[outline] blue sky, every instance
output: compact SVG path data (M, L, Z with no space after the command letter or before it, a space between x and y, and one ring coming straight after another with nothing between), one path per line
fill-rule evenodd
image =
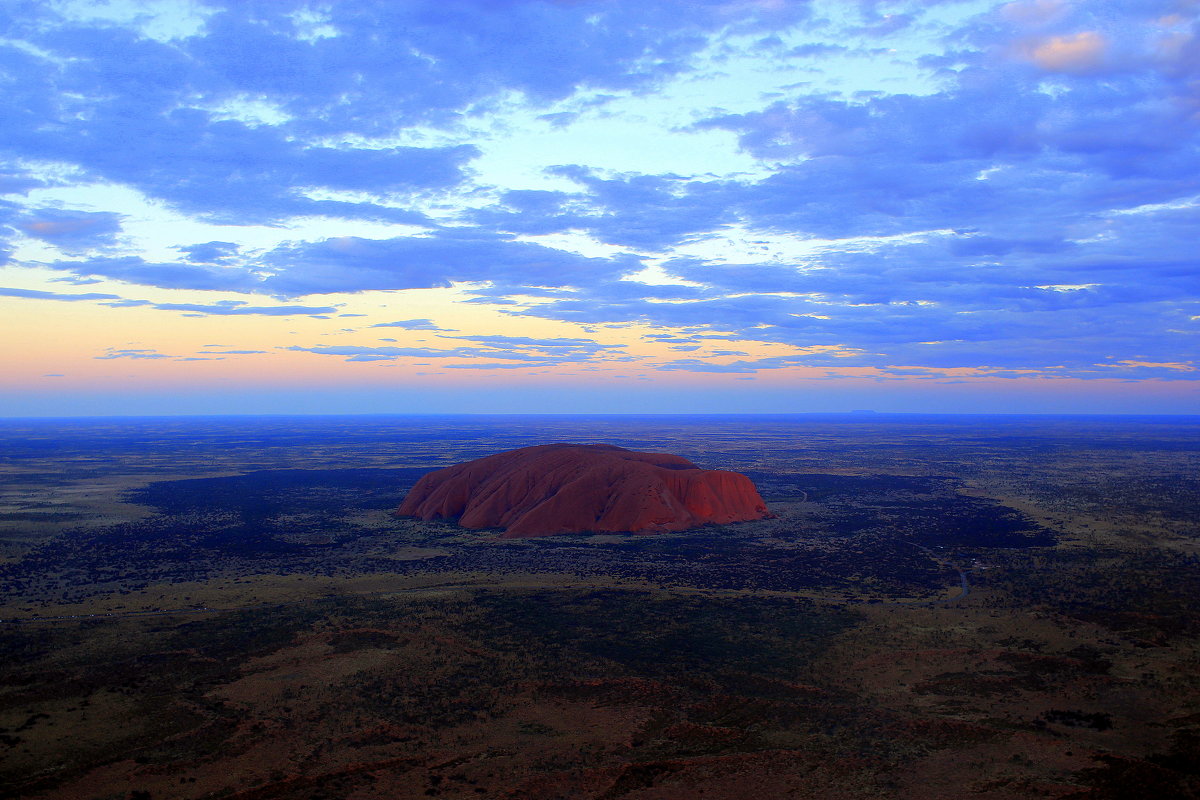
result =
M887 410L1195 413L1197 398L1200 279L1195 244L1200 205L1200 4L1186 0L961 2L408 0L368 2L8 2L0 5L0 304L1 414L506 411L774 411Z

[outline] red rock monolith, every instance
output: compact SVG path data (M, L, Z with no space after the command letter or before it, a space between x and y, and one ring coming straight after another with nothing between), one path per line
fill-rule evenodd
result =
M583 532L654 532L677 531L712 523L721 524L766 518L771 516L749 477L734 472L701 469L686 459L675 455L637 452L610 445L547 444L509 451L432 472L422 477L405 498L397 513L426 520L457 517L460 525L471 529L502 528L506 539Z

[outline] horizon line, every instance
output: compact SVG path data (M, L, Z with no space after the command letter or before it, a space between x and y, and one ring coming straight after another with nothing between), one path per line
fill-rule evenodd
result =
M410 418L433 419L479 417L631 418L680 418L713 417L765 418L818 417L844 417L865 419L883 417L916 417L1061 418L1087 418L1091 419L1140 418L1200 419L1200 414L1163 413L1059 412L969 412L949 411L931 412L909 411L877 411L864 409L848 411L762 412L601 412L585 413L557 412L353 412L331 413L221 413L199 414L134 414L11 416L0 415L0 423L27 421L238 419L290 419L353 418Z

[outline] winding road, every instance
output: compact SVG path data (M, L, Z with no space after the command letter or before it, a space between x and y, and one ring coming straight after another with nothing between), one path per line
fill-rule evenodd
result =
M970 592L970 586L967 575L968 571L963 569L956 563L940 557L936 552L929 548L912 542L907 543L923 551L940 566L954 570L959 575L961 590L959 594L951 597L937 598L933 600L910 601L914 603L929 603L955 601L966 598Z

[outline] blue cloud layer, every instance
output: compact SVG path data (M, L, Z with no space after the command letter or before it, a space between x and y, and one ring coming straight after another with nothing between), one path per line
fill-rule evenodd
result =
M640 88L686 68L688 56L707 44L703 34L727 22L723 3L567 3L419 0L403 3L349 2L336 5L324 26L332 35L309 35L304 19L313 12L307 1L208 3L201 34L162 42L125 26L88 24L61 17L48 5L9 7L0 18L10 40L0 45L0 67L8 76L6 103L0 110L0 150L20 158L74 164L90 178L126 184L192 214L224 222L277 221L296 214L325 214L420 223L424 215L375 203L310 199L303 192L315 188L383 193L446 189L462 182L464 165L479 152L472 145L359 147L323 143L350 136L390 137L414 125L455 123L466 108L514 90L539 103L568 97L581 86L612 89ZM221 108L248 98L266 99L282 121L268 126L230 117ZM781 25L805 16L806 3L766 15Z
M329 306L306 306L296 305L252 306L243 301L228 300L211 303L175 303L123 298L118 295L102 293L64 293L35 290L0 287L0 297L8 297L72 302L89 301L102 301L103 305L116 308L142 307L165 311L183 312L189 316L232 316L247 315L268 316L327 315L335 313L337 308Z
M444 330L432 322L432 320L425 318L417 319L401 320L390 322L372 324L368 327L375 328L398 328L406 330L426 330L437 331Z
M1169 0L1075 4L1018 0L954 22L955 3L858 3L840 21L815 19L806 3L459 0L338 3L319 13L303 2L207 2L195 33L172 39L150 37L135 25L62 18L50 5L0 9L0 64L8 94L0 112L1 232L52 244L65 255L38 266L74 280L100 279L169 290L243 292L240 303L122 301L117 295L0 290L6 297L125 303L195 314L328 315L337 308L306 299L326 294L473 286L473 302L508 308L509 313L591 324L641 323L816 350L772 360L706 353L703 339L665 335L659 340L690 356L659 364L659 369L744 373L800 365L987 369L1022 374L1199 378L1200 274L1193 241L1200 214L1200 22L1195 5ZM849 90L789 83L733 109L700 100L679 107L662 132L725 135L760 166L753 175L615 171L596 167L583 147L571 162L544 165L557 189L480 185L474 166L487 147L487 114L513 104L565 131L582 125L615 94L633 91L652 98L670 79L691 78L749 48L773 67L800 61L818 77L843 59L914 72L923 88ZM123 209L56 208L19 200L23 193L90 182L124 185L199 221L279 225L314 216L418 225L419 233L299 238L262 250L223 240L178 245L179 261L121 249ZM481 359L480 366L620 358L587 340L572 343L462 336L471 346L422 354ZM406 348L310 348L307 352L364 360L398 359ZM626 280L652 260L683 283L652 285ZM535 237L566 234L606 246L582 255ZM440 332L437 319L411 319L365 326ZM739 236L731 256L719 243ZM14 247L0 242L0 264Z
M391 361L402 358L445 359L475 359L469 364L446 364L440 366L459 369L494 369L539 367L595 361L601 358L624 358L622 347L601 344L592 340L559 338L547 339L493 335L489 336L440 336L447 341L462 340L471 342L476 345L444 348L340 345L312 346L288 346L288 350L341 357L350 362Z

